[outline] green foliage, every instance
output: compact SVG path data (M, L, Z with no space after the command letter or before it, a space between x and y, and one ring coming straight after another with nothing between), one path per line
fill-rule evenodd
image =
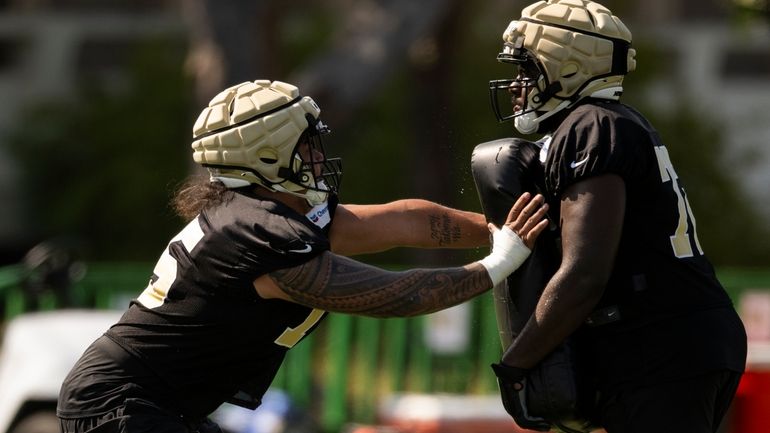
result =
M335 11L322 3L312 3L300 8L282 9L281 19L271 24L276 27L272 29L279 45L273 54L276 58L271 60L279 66L280 74L284 75L296 68L301 67L302 62L312 58L322 53L334 31L335 27L339 25L339 17Z
M329 138L328 150L334 154L342 154L344 161L344 178L341 190L343 202L354 203L379 203L402 198L410 182L409 173L404 173L403 166L407 164L410 146L414 145L410 132L404 126L407 121L405 106L407 102L406 93L402 89L409 84L404 74L397 74L370 103L358 110L355 119L344 128L335 128Z
M155 255L180 223L167 207L169 181L182 179L186 175L190 124L189 81L182 74L181 59L179 47L167 41L152 41L138 45L130 54L126 78L121 89L110 88L85 71L77 97L67 101L49 101L30 106L24 113L18 127L10 132L9 144L23 168L26 177L22 184L29 199L28 205L40 238L65 234L82 239L86 246L86 254L96 259L148 259L148 254Z
M761 21L770 22L770 1L766 0L731 0L731 17L734 22L740 25L748 25L754 22Z

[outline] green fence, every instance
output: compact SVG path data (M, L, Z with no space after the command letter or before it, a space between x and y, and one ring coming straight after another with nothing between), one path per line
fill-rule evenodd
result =
M285 390L295 402L312 413L326 432L338 431L345 422L372 422L380 399L395 392L442 392L466 394L496 393L496 385L488 365L498 360L501 352L492 298L487 294L469 302L468 344L461 352L449 355L437 353L425 342L424 333L430 319L426 317L403 319L375 319L337 314L331 314L317 330L290 351L274 383L275 387ZM152 265L139 263L90 264L84 277L71 288L67 302L74 306L93 308L125 308L129 300L143 289L151 272ZM32 300L23 287L24 273L20 266L0 268L0 313L5 321L30 309L45 310L59 308L64 301L54 293L39 292ZM743 291L751 289L770 290L770 270L722 269L718 275L736 303Z
M467 305L470 310L469 343L462 353L446 355L433 352L423 337L428 317L401 319L376 319L331 313L317 330L290 351L272 386L286 391L298 405L311 411L325 431L337 431L346 422L373 422L378 399L394 392L432 392L489 393L496 389L493 376L489 372L489 364L500 358L500 344L491 296L482 296ZM125 309L130 299L144 290L153 265L140 263L98 263L88 265L85 277L75 283L68 291L68 305L78 307ZM0 314L5 321L30 310L51 310L62 307L65 302L60 295L47 291L30 296L24 288L24 270L19 266L0 267Z

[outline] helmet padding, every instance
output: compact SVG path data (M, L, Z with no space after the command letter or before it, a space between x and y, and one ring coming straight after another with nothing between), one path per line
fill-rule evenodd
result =
M339 182L324 182L314 176L301 175L303 163L297 148L303 132L314 137L326 132L319 120L320 108L310 97L300 95L297 87L280 81L258 80L236 85L226 89L215 96L200 114L193 128L193 158L196 163L208 168L212 176L231 187L259 184L272 190L281 191L303 196L314 202L323 201L330 188Z

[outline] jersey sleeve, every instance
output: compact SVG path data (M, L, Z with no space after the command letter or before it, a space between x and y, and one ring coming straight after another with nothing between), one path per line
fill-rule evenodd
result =
M236 275L244 273L251 279L276 270L298 266L316 257L320 254L330 249L330 242L325 231L311 223L304 215L300 215L279 203L242 197L238 197L226 206L220 208L207 215L210 223L213 227L210 231L218 236L216 243L221 246L218 260L212 260L215 267L225 267L229 265L235 267L229 273Z
M650 147L644 145L644 140L649 140L649 135L636 123L626 118L617 116L615 112L592 105L583 105L568 116L554 134L546 160L546 185L549 192L558 197L572 184L589 177L612 173L621 176L626 182L643 173L648 157L644 149Z
M270 239L270 249L277 253L279 258L283 263L274 269L293 267L303 263L330 249L329 231L331 226L331 222L321 228L308 217L290 213L282 215L279 213L271 215L283 218L283 222L279 221L277 225L268 224L264 225L258 223L259 227L255 227L255 231L262 232L263 239ZM326 210L329 214L329 221L333 220L338 203L336 195L330 197Z
M278 269L283 269L298 266L316 257L320 254L330 249L330 244L328 239L321 230L311 226L296 218L282 215L271 215L270 219L253 224L252 228L254 247L244 249L244 261L252 260L258 262L266 274Z

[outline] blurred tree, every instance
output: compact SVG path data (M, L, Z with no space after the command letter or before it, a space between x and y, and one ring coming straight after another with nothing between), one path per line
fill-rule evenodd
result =
M347 2L348 9L326 48L315 52L313 57L291 76L291 80L299 83L306 92L322 100L330 118L340 122L348 118L363 104L370 100L399 69L405 65L411 50L421 42L433 38L452 13L457 3L450 0L425 0L418 2L407 0L392 0L384 2Z
M510 123L497 124L488 107L487 80L509 76L513 71L495 61L502 30L527 2L490 1L478 7L456 0L358 2L351 0L306 1L289 7L274 0L220 2L193 0L178 3L188 22L190 49L185 59L161 53L163 49L146 50L132 66L129 83L118 92L102 89L94 79L82 86L82 96L77 103L46 104L29 113L14 134L15 148L24 160L29 176L25 183L41 234L76 232L95 237L99 258L151 258L173 233L178 223L165 208L168 196L165 185L190 171L189 128L199 108L224 86L258 78L282 79L297 84L320 103L324 118L335 132L327 140L333 152L345 158L344 202L380 202L406 196L418 196L477 211L479 207L468 165L474 145L515 133ZM765 233L748 199L742 196L732 173L720 166L719 158L702 158L704 146L718 153L722 142L707 114L680 109L660 114L639 96L656 73L655 48L639 46L640 68L628 77L627 100L650 116L664 136L679 170L687 182L691 203L697 212L701 240L717 264L759 264L767 254L760 246L737 246L735 234ZM741 227L727 229L714 201L730 204L733 219L742 221ZM375 259L396 262L415 258L400 251ZM181 69L183 62L194 79L194 91ZM119 226L120 219L129 217L137 221Z
M731 0L731 3L734 14L740 21L749 21L759 19L770 22L770 1L766 0Z
M189 93L189 80L184 77L180 68L181 57L168 54L183 52L178 45L158 40L140 44L130 57L124 86L118 89L102 86L95 77L84 76L79 85L79 97L75 100L45 102L31 107L24 113L18 127L10 132L8 143L24 168L25 177L21 187L25 189L31 218L41 239L64 234L81 238L85 246L84 257L93 260L121 259L146 260L157 253L180 223L165 205L169 198L169 183L182 180L186 172L188 132L191 127Z
M276 48L274 33L272 0L236 0L224 2L211 0L192 0L179 2L182 14L188 24L190 44L186 67L194 78L196 100L201 105L205 104L224 87L256 79L255 75L259 70L264 77L269 77L274 73Z
M394 122L387 128L384 155L400 172L409 176L405 184L410 187L396 191L452 204L456 196L453 183L438 181L453 172L450 146L446 131L451 127L447 109L452 71L449 67L462 1L430 0L418 4L408 0L394 0L386 2L330 2L298 8L284 8L271 1L251 2L247 8L239 2L217 3L210 0L199 0L183 4L191 29L192 50L189 63L198 83L198 100L203 103L214 94L216 88L258 78L278 79L297 84L303 93L313 96L322 108L322 117L335 129L334 146L343 155L371 137L359 133L361 126L353 123L372 121L356 115L363 106L375 99L385 85L407 67L408 81L394 91L408 96L397 110L406 115L408 133L399 140L392 140L397 125L404 122ZM346 183L358 180L392 192L394 187L382 178L372 179L371 173L355 174L346 168ZM291 68L285 66L296 61L285 54L302 52L306 60ZM354 127L356 133L338 141L339 131ZM293 29L295 34L281 35L284 28ZM359 199L370 201L374 198L367 194ZM324 17L332 17L326 27ZM243 40L253 41L244 48ZM315 32L302 31L313 27Z
M405 61L414 43L431 37L454 6L450 0L364 2L348 1L306 2L299 6L290 8L274 0L218 2L211 0L180 2L190 29L192 52L188 63L198 84L199 100L206 101L224 86L258 78L280 79L299 85L303 92L322 102L325 118L333 124L340 124L373 96ZM285 54L295 52L302 45L303 62L290 70L282 66L295 61ZM286 29L305 36L301 41L285 33ZM293 21L298 19L306 27L305 31ZM307 28L317 30L310 33Z

